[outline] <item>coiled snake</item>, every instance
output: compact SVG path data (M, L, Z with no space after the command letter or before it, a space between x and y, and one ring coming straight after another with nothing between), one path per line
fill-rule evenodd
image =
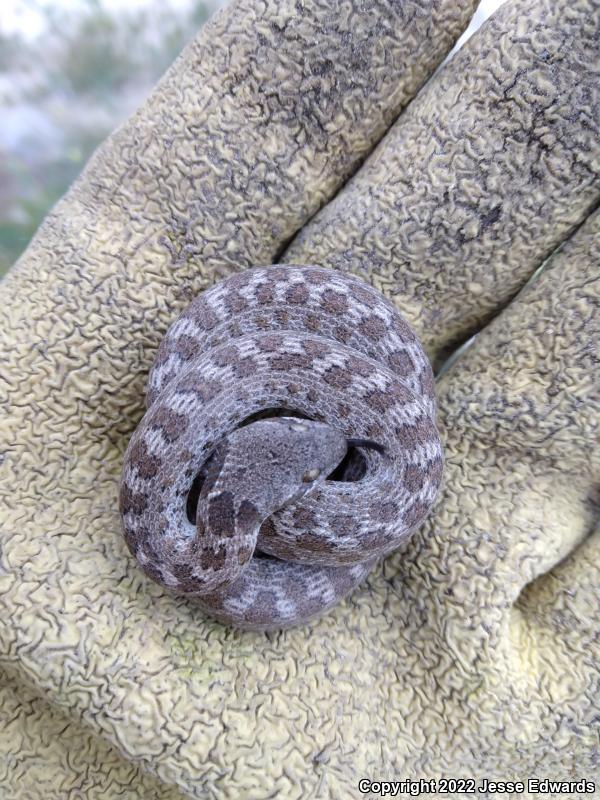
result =
M275 266L246 270L216 284L194 300L168 330L149 375L146 412L128 445L119 494L125 541L144 572L172 592L191 596L209 615L239 628L274 629L301 623L336 604L362 580L378 560L399 546L420 525L433 504L442 476L442 450L435 424L435 399L432 369L415 335L390 302L358 278L315 266Z

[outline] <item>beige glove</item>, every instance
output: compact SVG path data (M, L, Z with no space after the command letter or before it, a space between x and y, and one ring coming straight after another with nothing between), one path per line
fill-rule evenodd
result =
M144 107L99 150L78 182L45 222L28 251L2 284L3 347L0 486L3 502L0 562L2 698L0 702L0 786L7 797L25 798L360 797L359 780L466 779L600 779L597 694L599 653L597 498L599 412L597 213L584 222L600 198L597 51L598 4L592 0L510 0L421 92L350 182L307 226L308 219L335 194L451 46L474 6L466 0L362 4L242 0L220 12L174 65ZM434 516L404 548L387 559L347 601L313 625L276 634L237 633L206 619L189 601L168 596L138 570L121 537L116 493L125 446L142 412L145 378L161 336L178 311L199 291L232 271L277 260L319 263L355 272L381 289L414 324L436 365L458 343L487 324L476 340L439 382L440 422L446 446L446 482ZM508 302L558 244L572 237L516 300Z

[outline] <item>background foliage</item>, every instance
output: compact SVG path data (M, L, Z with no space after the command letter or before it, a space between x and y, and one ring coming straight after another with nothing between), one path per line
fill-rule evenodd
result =
M40 29L32 34L32 17L26 15L24 24L13 25L13 30L0 29L0 107L2 115L0 130L0 275L4 274L24 249L48 210L64 193L98 144L127 116L138 106L153 85L219 4L218 0L152 1L142 6L133 4L112 8L101 0L80 0L70 4L55 0L46 4L35 4L35 27ZM31 13L33 2L27 2L27 11Z

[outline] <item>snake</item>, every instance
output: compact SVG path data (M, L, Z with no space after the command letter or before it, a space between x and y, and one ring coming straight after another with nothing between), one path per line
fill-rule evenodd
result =
M185 597L216 621L240 629L270 631L307 623L347 598L379 561L411 537L431 512L443 475L443 451L436 423L435 383L431 365L414 330L382 292L357 276L318 265L271 265L241 269L200 292L172 323L160 343L148 376L145 411L129 442L124 458L118 502L125 542L142 572L172 595Z

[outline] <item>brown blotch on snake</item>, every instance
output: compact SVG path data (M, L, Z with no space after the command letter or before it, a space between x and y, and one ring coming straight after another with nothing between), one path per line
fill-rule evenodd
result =
M431 510L441 479L442 451L436 427L432 369L414 333L387 299L357 278L314 266L278 266L252 269L218 283L196 298L171 326L161 344L148 380L147 412L133 436L125 457L120 502L125 540L144 572L174 594L185 594L205 612L228 624L251 629L277 629L304 622L336 604L360 583L376 562L408 538Z

